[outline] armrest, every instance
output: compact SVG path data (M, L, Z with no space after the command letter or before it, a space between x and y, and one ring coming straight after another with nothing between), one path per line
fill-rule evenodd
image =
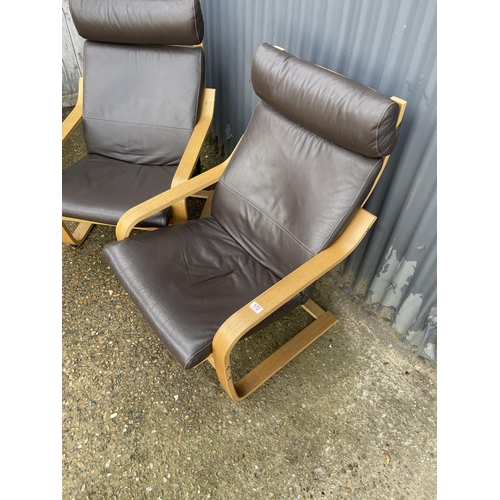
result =
M128 237L131 231L137 223L158 212L180 201L217 182L228 165L230 157L221 164L189 180L135 206L124 213L118 222L116 229L116 234L117 240L122 240Z
M79 86L77 102L74 108L71 112L62 123L62 144L64 144L71 134L82 121L83 105L83 79L84 78L80 77L79 82Z
M227 392L231 394L235 391L230 371L230 354L236 342L261 321L342 261L358 246L376 219L374 215L361 208L339 238L327 248L315 256L260 295L254 299L262 309L258 315L249 305L255 301L250 302L237 311L223 323L216 333L212 343L212 351L213 363L222 385Z
M213 118L216 90L204 88L200 100L200 111L198 120L177 169L172 181L171 188L175 187L190 179L194 170L204 142L209 130ZM172 207L172 214L173 222L176 223L187 220L185 202L181 202Z
M174 187L184 182L190 178L196 165L202 147L209 130L213 118L215 99L215 89L208 89L204 88L202 92L201 99L200 115L187 146L174 175L171 187Z

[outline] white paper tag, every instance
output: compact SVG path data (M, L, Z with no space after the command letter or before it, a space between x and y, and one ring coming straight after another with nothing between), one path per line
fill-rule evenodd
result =
M263 311L263 307L261 307L258 303L254 301L249 307L257 314L258 314Z

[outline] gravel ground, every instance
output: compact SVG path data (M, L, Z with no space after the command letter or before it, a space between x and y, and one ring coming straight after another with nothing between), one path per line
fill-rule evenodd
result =
M436 442L436 365L415 355L415 349L402 343L399 334L359 296L348 293L349 283L338 267L318 281L313 299L339 316L339 322L245 401L234 404L220 387L214 370L207 362L186 372L155 336L100 255L103 246L114 240L114 228L96 225L80 248L62 245L62 499L83 499L299 499L320 498L366 500L406 500L435 499L437 486ZM298 311L238 344L234 362L243 372L310 321L304 312ZM86 153L80 127L63 147L63 169ZM203 170L222 161L214 144L208 140L201 155ZM200 212L199 200L190 203L191 217Z

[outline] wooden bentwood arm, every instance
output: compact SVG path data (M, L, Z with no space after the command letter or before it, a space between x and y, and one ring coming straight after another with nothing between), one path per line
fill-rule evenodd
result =
M153 214L170 206L184 199L217 182L226 168L230 157L221 164L162 193L130 209L122 215L116 227L116 236L117 240L122 240L128 237L136 224Z
M213 119L216 89L203 88L200 98L200 108L198 120L172 180L171 189L190 179L196 166L197 161L200 155L202 147L207 135ZM180 201L172 205L172 219L174 224L187 221L187 211L185 201Z
M79 77L79 84L78 97L75 107L62 123L62 143L63 145L81 122L82 121L83 107L83 78ZM69 230L63 220L62 225L62 242L66 244L79 245L85 240L93 225L91 222L85 221L80 222L77 227L73 232Z
M205 188L217 183L226 168L239 145L241 137L232 152L224 162L162 193L130 209L122 215L116 227L116 234L117 240L122 240L128 237L131 231L137 223L145 219L151 215L189 197L198 193Z
M82 121L83 103L83 79L84 78L80 77L79 82L79 86L77 102L74 108L71 112L62 123L62 144L64 144L69 137L74 131L81 122Z
M321 310L316 321L297 335L242 378L234 383L231 376L230 355L234 346L247 332L280 307L346 258L359 244L377 218L361 207L346 229L334 243L291 273L260 295L254 299L263 310L257 314L249 306L253 301L242 307L223 323L217 332L212 343L212 354L209 360L214 366L222 386L234 401L239 401L250 394L278 371L282 367L308 346L337 320L331 312Z

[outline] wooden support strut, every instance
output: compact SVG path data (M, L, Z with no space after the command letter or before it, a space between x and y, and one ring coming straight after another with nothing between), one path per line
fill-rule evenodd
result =
M172 205L190 196L209 199L211 191L204 189L217 183L227 167L238 146L241 141L241 138L230 155L224 162L158 195L130 209L122 215L116 227L116 234L117 240L122 240L128 237L131 231L137 223L145 219L151 215Z
M94 224L90 222L80 222L76 228L72 233L67 226L63 220L62 225L62 242L68 244L80 246L86 238L92 228Z
M171 189L190 179L196 166L202 147L207 136L211 125L214 112L216 89L203 89L200 101L200 108L199 117L190 139L188 146L185 151L177 168L171 183ZM186 203L185 199L172 204L172 221L174 224L187 221L188 217Z
M338 318L329 311L326 312L309 325L252 370L234 384L234 389L240 400L245 398L253 392L318 338L337 322Z
M64 144L77 127L82 121L83 107L83 79L81 76L79 79L79 87L77 101L75 106L71 112L62 123L62 144Z
M217 182L227 166L229 159L224 162L192 178L187 181L160 194L130 209L122 215L116 227L116 234L117 240L122 240L128 237L131 231L137 223L141 221L160 210L162 210L184 199Z

